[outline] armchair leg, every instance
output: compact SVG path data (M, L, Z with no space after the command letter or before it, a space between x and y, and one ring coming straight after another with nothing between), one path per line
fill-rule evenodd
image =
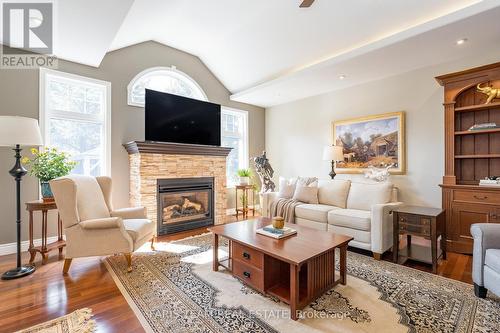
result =
M151 241L151 250L154 251L155 251L155 248L156 236L153 236L152 240Z
M127 267L127 272L131 272L132 270L132 260L131 253L125 253L124 255L126 259L128 268Z
M63 275L67 275L68 272L71 264L72 262L72 258L65 258L64 264L63 267Z
M378 261L380 261L382 257L382 254L373 252L373 258Z
M474 283L474 290L475 296L479 297L480 298L486 298L487 293L487 289L485 287L481 286L477 285L479 284Z

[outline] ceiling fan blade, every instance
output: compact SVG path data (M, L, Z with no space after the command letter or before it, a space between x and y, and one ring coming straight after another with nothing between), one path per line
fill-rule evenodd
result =
M299 7L302 8L307 8L311 6L315 0L304 0L300 5Z

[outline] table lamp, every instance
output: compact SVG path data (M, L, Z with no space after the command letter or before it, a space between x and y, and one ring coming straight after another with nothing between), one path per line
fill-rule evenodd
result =
M325 146L323 152L323 160L326 161L331 161L331 171L329 174L333 180L336 175L336 174L334 170L336 161L337 162L345 160L344 159L343 151L343 147L339 146Z
M32 274L35 270L35 266L21 264L21 218L20 187L22 178L28 171L22 166L21 159L21 146L41 146L43 143L37 119L13 116L0 116L0 146L12 147L15 152L15 164L9 172L14 178L16 183L16 206L17 250L17 267L6 272L2 275L2 279L7 280L18 278Z

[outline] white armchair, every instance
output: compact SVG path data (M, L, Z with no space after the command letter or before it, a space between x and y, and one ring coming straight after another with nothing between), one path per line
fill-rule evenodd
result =
M66 241L66 254L63 273L67 274L73 258L108 255L122 252L126 258L128 266L128 271L132 271L131 253L150 240L153 251L156 231L155 225L147 219L145 207L127 208L114 210L111 201L111 178L107 177L73 176L68 176L52 180L50 184L65 229Z

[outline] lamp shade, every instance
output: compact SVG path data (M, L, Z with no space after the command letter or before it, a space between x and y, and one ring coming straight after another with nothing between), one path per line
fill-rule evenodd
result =
M344 159L343 151L343 147L339 146L325 146L323 152L323 160L328 161L343 161Z
M24 146L39 146L43 145L41 133L38 124L38 120L32 118L13 116L0 116L0 146L13 146L17 145Z

